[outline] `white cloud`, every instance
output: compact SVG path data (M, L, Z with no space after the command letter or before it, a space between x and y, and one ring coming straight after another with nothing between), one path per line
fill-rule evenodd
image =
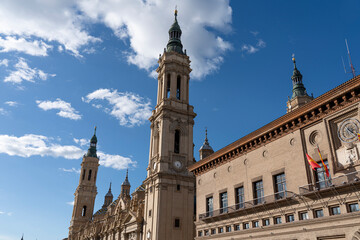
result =
M69 145L61 145L57 143L54 143L53 138L49 138L45 136L41 135L29 134L20 137L5 135L0 135L0 152L11 156L28 157L34 156L51 157L62 157L68 159L81 159L83 155L86 151L82 149L77 146ZM98 155L100 158L100 165L106 167L110 167L118 170L125 169L131 167L136 167L136 161L131 160L130 158L119 155L113 155L98 151ZM79 170L73 169L63 169L63 168L59 170L68 171L73 171L75 172Z
M136 162L127 157L125 157L118 155L113 155L104 153L100 151L98 151L98 155L100 158L100 162L99 160L100 165L107 167L110 167L119 170L127 169L131 167L136 167Z
M0 34L6 35L5 42L2 46L4 49L22 51L28 54L42 56L47 55L47 50L51 48L50 44L56 41L72 54L76 56L80 56L79 48L92 42L100 41L99 39L89 35L85 28L86 18L80 13L76 7L76 1L72 0L59 0L55 1L41 0L10 0L1 2L0 15ZM19 41L24 41L23 44L19 44ZM9 37L14 39L7 40Z
M74 205L74 201L70 202L66 202L66 204L73 206Z
M72 168L70 169L60 168L58 169L65 172L74 173L80 174L81 170L80 169Z
M19 104L15 101L6 101L5 104L12 107L15 107Z
M151 109L150 104L151 104L149 99L145 99L136 94L127 92L123 93L116 90L108 89L99 89L89 94L82 100L88 103L92 101L99 100L107 100L110 108L100 106L104 109L104 111L115 117L115 118L119 120L120 125L130 127L143 124L151 115Z
M0 36L0 52L5 52L16 51L25 53L30 55L37 56L47 56L47 50L52 48L52 47L40 40L28 40L24 38L18 38L10 36L6 36L8 37L2 38Z
M4 110L6 109L0 108L0 115L7 115L8 113L8 111Z
M13 215L13 212L8 212L0 211L0 215L4 215L11 216ZM0 237L0 239L1 239L1 238Z
M0 66L3 66L8 67L8 61L9 63L8 59L4 59L0 60Z
M264 48L266 47L266 43L265 41L261 39L257 39L257 41L255 45L257 46L255 47L254 45L248 44L243 44L241 48L241 52L242 51L248 54L253 54L257 52L262 48ZM258 35L258 32L256 32L257 34L255 35L254 33L255 36Z
M38 107L46 111L55 109L60 111L56 114L62 117L67 118L74 120L78 120L81 119L81 116L78 111L77 111L72 107L70 103L64 101L59 98L58 98L54 101L44 101L36 100L36 102L38 105Z
M75 143L80 145L81 146L89 145L89 142L91 142L87 139L83 138L79 139L73 138L73 139Z
M190 0L184 0L180 2L176 0L163 1L153 0L141 1L143 0L118 0L120 1L106 0L101 1L95 0L80 0L78 6L88 17L95 21L103 23L114 31L115 34L121 39L129 41L130 50L125 52L128 62L137 65L140 69L145 69L151 73L156 64L160 52L161 54L168 41L168 36L167 32L174 20L173 11L177 3L179 11L178 19L183 31L182 38L182 42L190 57L192 62L192 76L196 78L201 78L218 69L223 60L223 56L226 51L230 49L230 43L223 40L218 34L231 31L231 21L232 11L228 0L200 0L196 1Z
M5 78L4 82L10 82L14 84L20 84L24 81L33 82L35 82L35 79L47 80L49 77L53 77L57 75L45 73L41 70L39 70L36 68L30 68L24 58L19 58L19 61L14 65L15 69L14 71L10 72L10 75Z

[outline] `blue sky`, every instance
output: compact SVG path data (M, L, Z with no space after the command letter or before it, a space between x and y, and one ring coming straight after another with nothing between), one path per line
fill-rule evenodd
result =
M216 151L286 113L286 102L292 88L291 78L293 67L290 56L294 53L307 91L316 97L350 79L352 75L344 73L341 57L347 62L347 55L344 39L348 39L354 65L360 69L359 1L268 1L150 0L88 1L82 0L46 1L4 0L0 7L0 232L0 240L20 239L23 232L26 239L61 239L67 236L72 210L73 195L78 183L81 157L87 150L94 126L98 127L98 148L101 158L101 164L97 181L98 191L95 209L100 208L111 180L114 196L118 195L128 167L132 191L145 179L150 138L149 117L156 101L157 83L154 72L157 66L157 58L167 43L167 31L173 21L173 9L177 4L179 23L183 31L182 42L192 62L192 70L190 89L190 101L198 115L195 119L194 133L195 157L199 159L197 151L203 142L206 126L210 143Z

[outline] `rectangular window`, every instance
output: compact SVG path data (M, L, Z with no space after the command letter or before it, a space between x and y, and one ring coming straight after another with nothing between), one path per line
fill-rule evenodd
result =
M255 205L263 202L265 200L263 199L264 195L263 182L261 179L260 181L254 182L253 185L254 199L254 203Z
M240 229L240 225L239 224L235 224L234 227L234 231L239 231Z
M359 204L357 203L351 203L353 204L348 204L349 213L350 212L355 212L359 211Z
M299 215L299 220L305 220L309 219L308 214L307 212L300 212Z
M226 226L226 232L231 232L231 226Z
M274 224L281 224L282 222L282 220L280 216L276 217L274 217Z
M321 166L321 168L317 168L316 171L315 178L316 176L316 181L317 181L316 185L318 189L323 189L329 187L331 184L330 180L327 178L325 170L321 162L317 163ZM326 160L324 160L324 163L327 167L329 169L328 161Z
M175 228L180 228L180 219L179 218L175 218L174 225Z
M244 200L245 202L244 193L244 189L243 187L239 187L235 189L235 197L236 209L243 208L244 206Z
M207 198L206 199L206 205L207 217L212 216L213 216L213 197L209 197Z
M286 184L285 173L282 173L274 176L275 190L275 198L278 200L286 197Z
M263 226L269 226L270 224L270 220L268 219L263 219Z
M243 223L243 229L249 229L249 223Z
M151 209L150 211L149 209L149 215L148 213L149 217L151 217L152 213Z
M204 230L204 234L205 236L209 236L210 235L209 230Z
M324 216L323 211L322 209L316 209L318 210L314 210L314 216L315 218L319 218Z
M177 191L180 191L180 187L181 188L179 184L177 184Z
M254 221L252 222L253 228L258 228L259 226L259 221Z
M224 231L223 227L219 227L218 229L218 233L223 233Z
M295 218L294 220L294 215L292 214L288 214L290 215L286 215L286 222L294 222Z
M202 231L198 231L198 236L201 237L203 232Z
M333 215L337 215L341 214L340 209L340 207L338 206L332 206L334 207L330 207L330 214Z
M216 233L216 229L214 228L212 229L211 230L211 235L217 234Z
M220 193L220 213L227 213L228 209L227 210L228 205L227 196L227 192L222 192L224 193Z

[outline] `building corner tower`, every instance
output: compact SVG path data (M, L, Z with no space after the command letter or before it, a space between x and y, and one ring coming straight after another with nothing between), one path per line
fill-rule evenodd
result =
M158 85L157 104L150 118L151 126L151 133L149 159L149 164L147 170L147 177L144 183L146 187L144 217L143 240L189 240L194 238L194 209L195 179L192 173L188 171L187 167L193 164L193 131L194 119L196 115L193 111L193 106L189 105L190 60L183 48L181 41L181 30L177 20L177 12L175 9L175 20L169 31L169 39L167 47L159 58L157 71L158 75Z
M87 153L83 157L81 165L81 172L80 177L79 184L74 194L75 197L72 217L69 229L69 240L72 240L76 238L76 234L81 226L85 225L85 224L92 219L94 207L95 199L97 194L96 179L99 163L99 159L96 152L97 151L96 146L97 142L96 131L96 126L95 128L94 134L90 141L90 146Z

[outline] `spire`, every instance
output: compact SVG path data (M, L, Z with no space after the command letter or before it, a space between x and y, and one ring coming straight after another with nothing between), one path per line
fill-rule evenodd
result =
M22 234L22 236L21 240L24 240L24 237L23 239L24 234Z
M122 186L130 186L130 184L128 180L128 170L127 168L126 177L124 181L122 184Z
M301 96L308 96L307 92L306 94L306 89L303 84L302 81L302 75L298 69L297 70L296 61L293 53L292 59L294 66L293 74L291 78L292 79L293 87L292 93L293 92L291 99Z
M111 184L112 184L110 181L110 186L108 192L105 196L108 197L113 197L113 195L111 189Z
M183 47L182 43L181 42L181 36L182 32L177 20L177 12L178 14L177 7L175 8L174 17L175 18L174 22L170 28L168 32L169 34L169 40L168 42L166 51L168 52L172 52L173 51L182 54L184 54L182 49Z
M205 139L203 144L199 150L200 156L200 160L201 160L206 157L212 154L213 152L214 154L214 151L210 145L208 141L207 134L207 127L205 130Z
M95 125L94 134L90 141L90 146L86 155L88 157L97 157L96 151L97 151L96 147L97 143L96 131L97 127Z

